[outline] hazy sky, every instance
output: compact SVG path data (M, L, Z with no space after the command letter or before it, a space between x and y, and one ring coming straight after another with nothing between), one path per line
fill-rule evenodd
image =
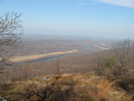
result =
M85 35L101 37L122 38L127 38L134 39L134 0L0 0L0 15L2 15L6 12L10 12L12 11L20 13L24 13L23 14L21 18L23 22L24 34L32 33L37 34L52 34L73 35Z

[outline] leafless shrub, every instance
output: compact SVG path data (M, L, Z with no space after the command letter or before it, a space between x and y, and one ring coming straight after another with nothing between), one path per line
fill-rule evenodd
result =
M128 39L126 39L126 40L114 43L113 43L112 47L112 51L115 57L119 62L122 68L123 67L124 67L131 62L134 56L133 54L134 50L133 43Z

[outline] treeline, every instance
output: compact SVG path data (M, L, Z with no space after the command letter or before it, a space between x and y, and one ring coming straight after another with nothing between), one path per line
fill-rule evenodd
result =
M22 41L22 43L21 47L19 47L16 54L17 56L30 55L44 54L48 53L57 52L64 51L68 51L76 49L83 49L89 45L93 46L94 45L98 45L99 43L103 43L107 45L104 47L108 47L111 42L112 41L108 41L92 40L88 41L84 40L62 40L62 39L60 40L56 39L58 40L54 39L47 39L45 40L34 40L26 41ZM101 49L93 47L91 47L90 51L93 52L97 51L101 51Z

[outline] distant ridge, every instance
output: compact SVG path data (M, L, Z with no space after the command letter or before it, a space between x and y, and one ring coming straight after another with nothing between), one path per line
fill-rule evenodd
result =
M100 37L96 37L85 35L60 35L50 34L52 35L48 34L25 34L24 36L23 34L22 40L37 40L52 39L58 39L62 40L60 39L65 40L115 40L116 42L117 39L110 38Z

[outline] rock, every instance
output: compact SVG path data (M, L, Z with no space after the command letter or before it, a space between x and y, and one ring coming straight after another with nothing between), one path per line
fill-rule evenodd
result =
M7 99L5 99L5 98L0 96L0 101L7 101Z
M48 77L44 77L39 80L48 81L52 79L53 78Z

